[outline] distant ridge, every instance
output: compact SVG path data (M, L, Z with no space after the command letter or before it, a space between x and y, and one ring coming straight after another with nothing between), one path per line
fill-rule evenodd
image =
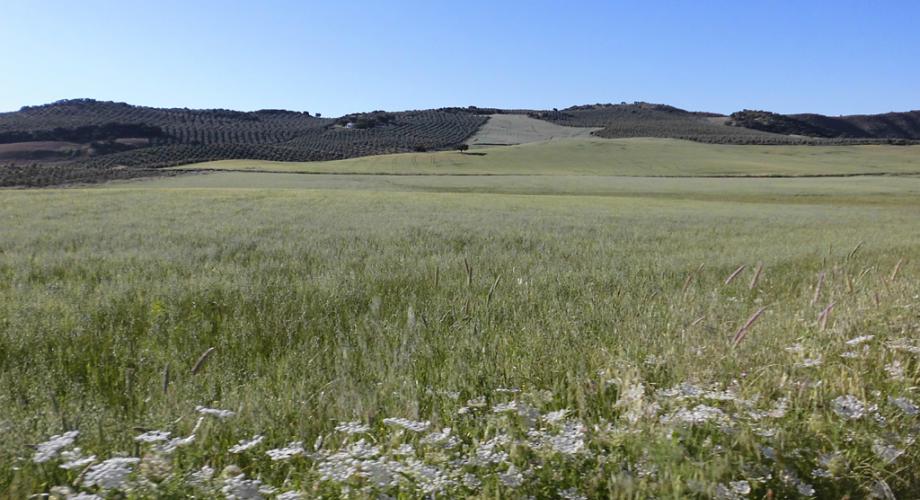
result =
M900 139L909 140L920 140L920 111L896 112L872 115L854 115L834 117L817 114L803 114L783 115L765 111L745 110L731 114L729 121L730 125L780 134L793 134L824 138Z
M332 118L306 112L271 109L248 112L220 109L157 108L89 99L68 99L0 114L0 186L40 186L154 175L163 167L225 159L242 159L288 161L316 161L415 151L419 152L452 149L468 141L493 115L521 114L563 126L597 128L589 133L602 138L635 137L663 137L724 144L822 144L907 143L920 140L920 111L840 117L807 114L787 115L745 110L728 116L713 113L693 112L667 105L640 102L575 106L561 110L508 110L470 106L394 112L375 111Z

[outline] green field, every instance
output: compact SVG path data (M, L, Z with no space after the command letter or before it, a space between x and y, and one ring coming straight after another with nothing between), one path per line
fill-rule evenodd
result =
M489 120L471 137L465 142L473 147L495 145L513 145L554 140L576 138L574 137L590 138L591 134L601 128L561 126L544 120L535 119L525 115L513 114L495 114L489 116Z
M60 486L117 497L208 497L266 485L307 498L336 497L675 498L913 497L919 489L920 382L920 154L908 147L797 147L713 146L665 140L574 140L481 150L486 156L441 153L385 156L326 163L216 162L199 167L304 173L222 172L65 189L0 191L0 435L0 492L17 499ZM72 429L81 432L70 445L67 437L39 449L31 447ZM93 459L67 470L75 445ZM801 178L694 178L709 175L781 175ZM198 406L234 412L226 418L200 413ZM103 478L127 474L109 491ZM262 441L231 451L231 447L259 435Z
M365 157L338 161L295 163L243 160L226 160L181 167L176 169L248 170L280 172L391 174L542 175L686 176L798 176L919 173L920 169L920 146L747 146L713 145L669 139L641 139L570 139L477 149L467 155L452 151L432 153L412 153Z

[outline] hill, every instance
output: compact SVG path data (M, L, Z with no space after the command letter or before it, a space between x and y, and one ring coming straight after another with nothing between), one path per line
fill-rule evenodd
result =
M488 119L474 110L459 108L436 110L362 113L331 119L300 112L273 110L243 112L219 109L208 110L162 109L83 99L61 101L47 105L23 108L17 112L0 114L0 164L8 164L2 170L0 185L48 185L79 181L149 175L154 168L221 159L254 159L284 161L309 161L341 159L367 155L452 148L472 135Z
M803 114L783 115L765 111L745 110L731 114L728 124L745 129L751 129L780 134L793 134L824 138L887 139L894 140L920 140L920 111L914 111L873 115L854 115L834 117L817 114Z
M634 103L584 105L549 111L466 107L394 112L376 111L331 118L304 112L271 109L248 112L220 109L157 108L76 98L39 106L25 107L16 112L0 113L0 186L44 186L158 175L162 168L211 161L236 159L293 162L329 161L385 154L450 150L463 143L474 145L515 144L570 137L628 138L641 137L684 139L716 144L813 145L920 141L920 112L834 118L817 115L776 115L772 113L745 111L728 116L711 113L693 112L662 104Z
M920 112L895 113L834 118L816 114L800 115L782 115L768 112L744 111L727 116L713 113L693 112L662 104L636 102L631 104L598 104L572 107L562 110L531 112L530 116L562 125L581 127L601 127L594 135L607 138L646 137L658 137L684 139L700 142L727 144L761 144L768 145L889 143L893 139L920 140Z

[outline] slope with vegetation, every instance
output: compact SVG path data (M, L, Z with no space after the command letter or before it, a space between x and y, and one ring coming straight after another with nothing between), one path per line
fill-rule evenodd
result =
M691 112L665 105L644 103L600 104L548 111L506 110L473 107L394 112L378 111L350 114L334 119L303 112L279 110L255 111L164 109L79 99L25 108L13 113L0 113L0 186L44 186L158 175L161 168L217 160L254 160L296 162L315 162L395 153L441 151L473 145L512 144L593 135L603 139L645 137L681 139L717 144L816 145L881 143L907 144L920 141L917 112L872 116L832 118L818 115L781 115L744 111L728 117L710 113Z
M881 139L908 141L920 139L920 111L915 111L874 115L854 115L834 117L817 114L802 114L784 115L763 111L745 110L731 114L729 121L730 125L780 134L793 134L813 137L830 138Z
M71 181L75 178L104 180L125 177L124 169L133 169L132 175L149 175L155 168L211 160L240 158L285 161L309 161L339 159L365 155L445 149L462 143L487 120L475 110L461 108L391 113L377 112L346 116L338 120L328 119L302 112L263 110L252 112L216 110L161 109L83 99L62 101L45 106L27 107L17 112L0 114L0 164L9 163L11 167L0 167L0 185L47 185Z

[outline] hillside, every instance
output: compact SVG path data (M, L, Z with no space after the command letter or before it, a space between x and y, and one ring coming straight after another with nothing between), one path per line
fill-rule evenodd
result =
M650 137L676 138L717 144L762 144L767 145L824 144L907 143L920 139L920 111L874 115L858 115L842 117L831 117L815 114L784 115L767 112L746 110L726 116L713 113L693 112L662 104L638 102L630 104L598 104L572 107L562 110L532 112L530 116L562 125L581 127L601 127L594 135L607 138Z
M395 112L375 111L330 118L303 112L276 110L245 112L222 109L157 108L77 98L0 114L0 186L46 186L160 175L162 168L218 160L255 160L289 162L327 161L396 153L444 151L465 143L475 146L520 144L555 139L592 136L606 139L643 137L682 139L715 144L807 145L852 144L887 142L904 143L920 140L920 112L832 118L819 115L779 115L763 112L742 111L729 117L712 113L692 112L666 105L644 103L596 104L549 111L467 107Z
M367 155L452 148L472 135L488 118L470 110L462 109L362 113L331 119L300 112L269 110L250 112L222 110L163 109L82 99L61 101L44 106L26 107L17 112L0 114L0 165L5 165L0 176L0 185L44 185L149 175L154 168L221 159L254 159L284 161L308 161L341 159Z
M787 144L803 142L767 132L737 127L731 127L721 123L720 115L708 113L696 113L665 105L638 102L631 104L600 104L571 107L567 109L532 113L532 117L537 118L561 125L577 127L596 127L601 128L594 135L607 138L653 137L687 139L703 142L738 144Z
M814 137L831 138L881 139L920 140L920 111L914 111L873 115L854 115L834 117L817 114L802 114L784 115L763 111L746 110L731 114L729 124L746 129L754 129L777 134L796 134Z
M472 136L467 140L467 144L474 146L495 146L512 145L579 137L588 137L600 128L563 126L543 120L536 119L522 114L491 114L487 122Z

